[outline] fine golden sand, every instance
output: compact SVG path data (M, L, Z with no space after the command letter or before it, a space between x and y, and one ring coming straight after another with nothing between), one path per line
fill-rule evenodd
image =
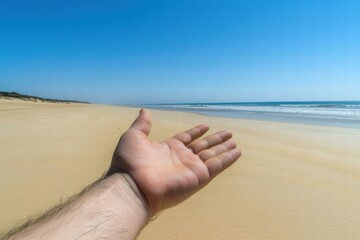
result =
M143 230L139 240L170 239L310 239L360 239L360 129L325 127L247 120L209 117L187 113L150 110L153 120L152 140L162 140L200 123L207 123L211 128L211 132L227 129L233 132L235 140L243 152L243 156L230 168L216 178L211 184L179 206L164 211ZM37 213L67 198L101 176L108 166L113 152L120 135L126 130L137 115L139 109L100 105L52 103L37 103L0 100L0 231L4 231L17 222L32 214Z

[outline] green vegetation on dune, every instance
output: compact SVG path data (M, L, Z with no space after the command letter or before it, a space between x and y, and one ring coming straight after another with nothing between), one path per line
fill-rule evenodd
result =
M57 99L45 98L34 96L27 95L16 93L18 92L4 92L0 91L0 100L1 98L10 99L17 99L27 101L31 101L35 102L39 101L43 102L60 103L90 103L88 102L72 100L63 100Z

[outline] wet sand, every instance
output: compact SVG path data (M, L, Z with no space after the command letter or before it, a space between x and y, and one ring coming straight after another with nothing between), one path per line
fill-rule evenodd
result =
M142 233L138 239L341 239L357 239L360 235L360 136L360 129L340 128L260 121L209 117L188 113L159 111L151 110L153 121L153 128L150 137L154 140L162 140L200 123L207 123L213 132L224 129L232 131L237 144L243 150L243 155L237 163L220 175L208 186L181 205L165 211L152 221ZM52 205L65 199L101 176L108 166L113 152L120 135L126 130L137 115L138 109L101 105L53 103L40 103L0 100L0 231L4 231L17 222Z

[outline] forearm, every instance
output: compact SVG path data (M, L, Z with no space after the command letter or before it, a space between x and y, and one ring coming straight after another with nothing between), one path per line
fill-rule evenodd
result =
M10 237L11 240L30 239L102 239L134 239L145 225L148 221L148 207L146 202L139 191L129 178L125 179L124 175L114 174L96 184L83 194L63 207L61 210L31 225Z

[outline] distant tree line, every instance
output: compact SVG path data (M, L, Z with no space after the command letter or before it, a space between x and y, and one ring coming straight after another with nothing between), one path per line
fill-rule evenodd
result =
M63 100L57 99L45 98L34 96L26 95L15 92L4 92L0 91L0 98L13 98L22 100L27 101L40 101L44 102L61 103L88 103L90 102L71 100Z

